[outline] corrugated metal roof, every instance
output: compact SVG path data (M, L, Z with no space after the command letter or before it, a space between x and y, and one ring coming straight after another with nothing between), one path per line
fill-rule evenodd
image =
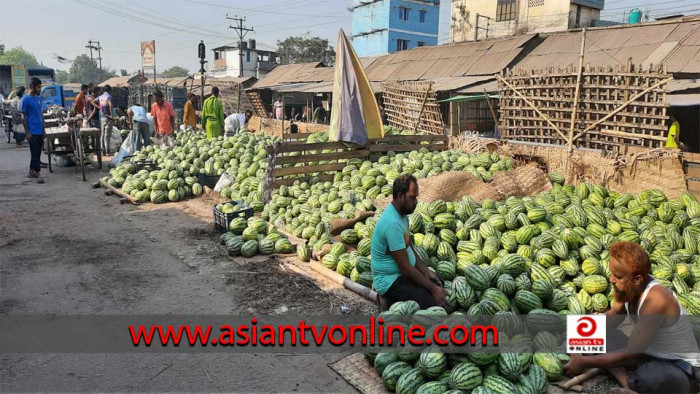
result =
M700 79L675 79L666 84L666 89L672 92L680 92L685 90L696 89L700 89Z
M371 82L402 80L432 80L448 78L458 78L498 73L511 64L516 57L523 51L523 46L535 37L535 34L489 41L461 43L441 46L422 47L372 58L360 59ZM313 82L321 84L332 82L334 69L330 67L322 67L320 63L310 63L299 65L279 66L252 87L255 89L268 88L289 90L294 87L289 84L309 83ZM443 87L451 87L453 82L459 85L458 79L452 79L450 84L436 84L438 91L442 91ZM313 89L313 88L297 85L298 89Z
M102 83L98 84L98 86L102 87L106 85L110 85L112 87L128 87L130 83L135 83L140 82L142 76L138 75L132 75L134 76L114 77L110 78Z
M485 91L491 93L498 92L499 88L498 81L494 79L488 81L471 85L458 90L457 89L457 93L466 94L472 94L483 93L485 89Z
M584 64L607 67L627 64L628 58L635 64L655 65L664 64L668 72L675 73L700 72L700 18L694 17L660 23L653 23L634 26L618 26L603 28L594 28L587 31ZM548 35L539 45L513 68L528 70L564 67L577 65L581 36L581 32L568 32Z

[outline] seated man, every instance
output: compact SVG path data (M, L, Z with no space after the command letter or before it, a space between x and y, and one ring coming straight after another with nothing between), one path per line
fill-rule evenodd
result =
M416 207L419 189L416 178L411 175L402 175L393 182L393 200L384 211L376 225L372 236L371 253L371 269L377 293L386 298L390 304L399 301L415 300L424 309L436 305L448 307L443 288L437 275L428 268L411 249L408 234L408 220L407 215L413 213Z
M624 387L617 392L662 393L694 393L698 391L697 381L700 351L685 311L676 298L674 293L662 286L649 275L651 264L647 252L637 244L630 242L618 242L610 245L610 281L614 289L614 305L607 313L609 326L618 327L628 315L634 326L629 339L618 329L607 331L608 353L588 356L572 355L571 360L564 368L570 376L576 375L586 368L607 368Z

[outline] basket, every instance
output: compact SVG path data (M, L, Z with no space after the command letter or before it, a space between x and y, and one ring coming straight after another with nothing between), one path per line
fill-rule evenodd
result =
M202 186L206 186L211 189L214 189L220 177L219 175L211 175L203 173L199 173L197 176L198 182Z
M136 166L138 172L139 170L145 169L149 171L154 171L159 169L158 165L154 162L148 159L145 159L141 160L136 160L131 162Z
M245 207L242 201L228 201L222 204L230 203L234 205L237 205L239 209L231 213L224 213L217 210L216 206L213 207L213 211L215 227L218 230L223 234L229 231L231 221L237 217L241 217L247 219L253 216L254 214L253 208Z

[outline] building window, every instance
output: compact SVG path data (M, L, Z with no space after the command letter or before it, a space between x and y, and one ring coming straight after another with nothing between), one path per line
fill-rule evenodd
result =
M421 41L418 41L417 43L417 47L421 47L425 46L425 42Z
M399 20L406 21L408 21L410 12L410 8L404 7L399 7Z
M419 22L421 23L425 23L427 14L427 11L425 10L420 10L419 13Z
M246 62L250 62L250 50L247 50L246 53Z
M409 49L408 48L409 40L401 39L397 39L397 51L401 51Z
M515 20L517 13L517 4L515 0L497 0L497 9L496 20L497 22Z

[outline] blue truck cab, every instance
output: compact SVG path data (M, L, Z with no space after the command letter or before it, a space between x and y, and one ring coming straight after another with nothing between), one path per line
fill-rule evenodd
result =
M49 106L59 106L68 109L73 108L78 93L71 90L67 90L63 85L46 85L41 87L42 108L43 112L47 110Z

